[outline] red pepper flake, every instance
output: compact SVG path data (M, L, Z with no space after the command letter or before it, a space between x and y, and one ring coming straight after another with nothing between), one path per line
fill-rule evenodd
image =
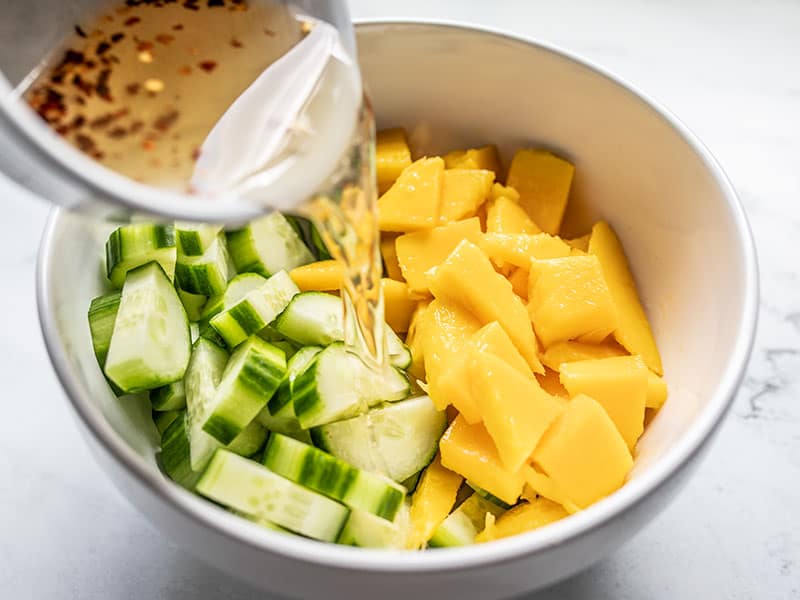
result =
M191 66L187 65L183 65L178 71L179 75L187 76L191 74L192 70Z
M171 110L156 119L153 124L153 128L161 132L165 132L178 120L180 113L176 110Z
M131 17L130 17L124 21L124 25L127 26L132 26L137 24L141 22L141 18L135 16Z
M118 126L113 128L107 132L107 136L112 139L120 139L126 136L128 132L124 127Z
M78 149L85 153L89 153L94 150L96 145L94 140L90 137L84 134L77 134L75 137L75 141Z
M114 115L111 113L106 113L94 119L89 122L89 128L95 130L102 129L106 127L111 124L114 120Z
M112 42L116 44L117 43L121 41L125 36L125 34L120 32L119 32L112 34L110 38Z
M85 38L88 36L87 35L84 30L79 26L81 25L75 25L74 27L75 33L80 37Z
M63 58L60 64L56 68L58 69L66 65L70 64L74 64L79 65L83 63L85 59L85 55L81 52L75 51L69 48L65 53Z
M80 74L75 74L72 79L71 83L87 96L91 96L93 92L93 88L91 83L83 79Z
M98 56L103 54L108 51L111 47L110 43L104 40L97 45L95 52Z
M184 28L183 24L176 24L172 26L172 29L176 31L180 31L184 29Z
M168 45L175 40L174 36L167 34L160 34L155 37L156 41L164 45Z
M273 37L277 34L275 32L267 28L265 28L264 31L265 34L270 37Z
M86 118L82 115L76 115L69 126L75 129L79 129L83 127L86 122Z
M198 65L201 69L209 73L213 71L217 66L217 62L212 60L207 60L205 61L201 61Z
M98 96L107 101L112 101L111 91L108 85L108 82L111 75L111 69L104 69L100 71L95 87Z
M195 11L199 10L200 7L196 4L200 0L185 0L183 3L184 8Z
M208 3L208 7L224 7L224 0L208 0L207 5Z
M201 149L199 147L195 147L197 148L194 148L191 154L191 159L196 162L199 158L201 153Z
M150 151L154 149L155 149L156 145L155 141L151 139L147 139L142 142L142 148L146 151Z
M97 65L96 61L91 60L87 60L84 64L87 70L91 70L95 68Z
M133 135L134 134L138 133L144 126L144 122L139 120L137 120L132 122L129 128L129 133Z
M144 40L140 40L137 38L135 38L137 45L137 52L143 52L153 50L154 46L153 42Z
M243 46L242 42L236 38L232 38L230 43L232 47L237 48L242 48Z
M82 106L86 106L86 100L81 96L74 96L73 101Z
M133 96L137 95L141 87L139 83L132 83L127 85L125 89L128 94Z

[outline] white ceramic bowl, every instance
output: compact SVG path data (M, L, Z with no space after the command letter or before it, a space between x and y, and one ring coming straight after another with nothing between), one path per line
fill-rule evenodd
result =
M476 28L427 23L367 23L357 28L363 69L382 126L406 125L415 147L431 154L462 146L498 142L505 154L522 145L546 145L567 156L578 166L566 228L581 234L596 217L612 222L629 253L663 356L671 396L638 445L638 458L630 481L621 490L586 510L543 529L487 545L422 553L380 552L327 545L262 529L180 489L162 476L154 463L155 435L148 423L147 406L111 396L91 352L86 317L89 300L100 292L99 261L107 229L59 210L52 214L40 251L38 282L39 309L45 339L53 363L97 459L127 498L182 547L211 563L267 589L298 597L374 598L455 597L465 600L508 596L544 586L576 572L612 552L667 504L686 480L729 407L745 368L756 327L757 271L752 238L736 195L712 156L682 124L639 92L598 68L550 46Z

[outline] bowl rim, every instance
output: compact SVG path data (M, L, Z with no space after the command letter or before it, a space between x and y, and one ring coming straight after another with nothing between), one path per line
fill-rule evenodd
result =
M653 494L698 453L720 424L731 405L745 372L755 337L759 293L757 260L753 237L743 208L732 185L716 160L698 138L672 113L631 84L592 62L556 45L489 27L462 22L424 19L367 19L355 21L358 28L383 28L424 27L462 31L511 41L555 55L610 81L649 108L672 128L689 145L720 188L735 226L742 257L744 296L737 337L728 357L723 373L708 403L692 424L651 467L610 496L571 517L540 529L483 545L419 552L360 549L327 544L274 532L248 522L186 491L153 470L151 465L129 448L82 394L76 378L70 371L64 347L59 340L49 286L54 233L63 209L56 208L51 211L43 233L37 262L36 291L40 324L47 350L58 378L73 408L95 441L140 484L191 520L233 540L263 552L273 553L307 563L348 570L390 573L408 573L453 572L515 560L542 552L558 544L579 538L601 527Z

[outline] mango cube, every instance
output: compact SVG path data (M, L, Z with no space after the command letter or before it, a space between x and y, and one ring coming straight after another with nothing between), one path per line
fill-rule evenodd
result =
M507 277L509 283L511 283L513 292L522 299L527 301L528 297L529 272L527 268L522 268L518 267L513 269Z
M438 224L444 167L444 161L439 157L419 159L406 168L399 176L393 185L380 197L378 202L379 216L380 231L407 232L428 229Z
M551 369L558 371L563 363L628 355L627 351L614 341L607 341L597 344L592 344L576 341L563 341L551 345L540 357L543 364Z
M417 302L409 294L408 286L405 283L386 278L382 278L381 282L384 299L385 319L388 324L395 332L400 333L407 332L409 328L411 318L417 306Z
M527 462L545 431L564 409L564 405L542 389L532 375L526 376L499 358L489 353L473 352L469 358L467 373L484 424L494 443L503 464L508 471L516 472Z
M445 166L449 169L475 169L488 170L494 172L498 178L502 176L502 167L497 147L493 145L488 145L483 147L464 150L457 150L449 152L444 156Z
M289 273L290 277L302 292L309 291L338 291L342 286L344 275L344 264L336 260L326 260L315 262L292 269Z
M626 444L610 417L598 402L586 395L579 395L571 400L562 414L545 434L534 452L534 463L543 472L580 508L584 508L612 493L623 484L634 462Z
M553 396L565 400L569 400L570 396L569 393L561 383L559 373L545 366L545 373L536 375L537 380L542 388L547 392Z
M457 493L463 481L461 476L443 467L439 456L426 468L412 497L410 512L410 530L406 548L417 550L422 548L432 536L436 530L447 517L455 503Z
M479 246L494 263L508 263L528 270L532 259L546 259L570 256L570 247L559 238L543 233L536 234L514 233L485 233L479 239Z
M541 229L529 216L523 207L516 201L508 197L501 196L486 203L486 232L491 233L527 233L532 234L541 233Z
M614 338L632 354L640 355L648 367L658 375L663 375L663 369L660 355L648 320L640 300L636 285L621 243L610 226L604 222L599 222L593 227L588 248L589 253L598 257L618 314L618 326L614 332Z
M568 245L575 249L580 250L584 252L588 252L589 243L591 234L587 234L578 238L570 239L565 240Z
M514 507L489 524L483 531L476 536L476 543L483 543L516 535L539 528L569 516L562 506L547 499L539 497L529 502L525 502Z
M399 281L404 281L401 269L398 260L395 243L397 234L385 233L381 235L380 250L385 269L386 275L390 278Z
M520 198L519 193L513 188L509 186L505 186L498 182L495 182L492 186L490 193L490 200L496 200L502 197L511 200L516 203Z
M405 132L401 127L379 131L376 138L376 172L379 194L385 193L397 179L404 169L411 165L411 156Z
M588 395L602 405L616 426L629 448L633 447L644 429L644 416L648 387L648 370L639 356L624 356L565 363L561 365L560 378L562 383L572 396L583 394Z
M482 424L470 425L459 415L450 425L440 440L440 449L442 465L453 471L509 504L514 504L520 496L524 483L521 474L508 471L503 464L498 454L492 439Z
M474 217L463 221L458 221L424 231L406 234L398 237L395 244L398 259L402 274L407 282L412 293L420 295L428 295L432 274L428 272L432 267L436 267L445 260L462 240L477 242L481 235L480 224L478 218Z
M519 297L515 295L508 281L495 271L490 260L476 245L465 240L461 242L444 262L435 271L431 284L431 291L435 297L459 304L476 317L483 324L498 321L534 372L544 372L538 357L537 343L525 307Z
M578 338L587 342L601 342L617 327L618 322L616 310L599 262L595 256L587 255L532 261L529 279L528 309L537 335L546 348L557 342Z
M488 197L494 178L494 173L488 170L468 169L446 169L444 173L440 211L440 221L444 223L455 221L474 216Z
M540 471L533 465L524 465L521 471L526 484L523 490L523 498L531 501L538 496L542 496L563 507L566 512L573 514L581 510L552 479Z
M484 326L472 336L472 343L478 354L491 354L500 359L521 374L530 378L533 374L530 367L513 343L508 334L496 320Z
M523 149L516 152L510 166L506 183L520 193L520 205L543 231L554 235L558 234L566 207L575 167L570 163L544 150Z
M652 409L659 409L664 403L668 395L668 388L666 383L662 377L660 377L648 369L648 382L646 403L646 407Z

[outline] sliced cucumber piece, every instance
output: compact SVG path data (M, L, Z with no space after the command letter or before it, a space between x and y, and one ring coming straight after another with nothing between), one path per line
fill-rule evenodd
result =
M276 347L283 351L287 361L296 353L297 347L293 344L285 340L277 340L273 338L271 341L269 339L265 339L264 336L258 335L261 337ZM269 327L264 329L270 329Z
M142 223L137 223L123 226L112 232L106 243L106 273L108 278L115 287L119 289L123 286L127 272L149 262L155 261L159 263L171 281L174 275L176 259L176 252L173 225Z
M466 481L467 485L474 490L475 494L492 503L500 509L505 510L512 508L512 506L489 492L470 481Z
M267 408L270 415L275 416L288 416L295 417L294 411L291 405L294 381L307 367L323 348L316 346L306 346L301 348L293 355L289 359L287 363L287 372L286 377L275 394L267 404Z
M342 341L330 345L317 355L309 365L294 381L293 405L295 413L302 427L307 429L359 414L363 406L374 406L382 402L394 402L407 397L410 391L410 384L404 373L392 367L387 368L384 373L375 373L357 357L346 350Z
M201 318L206 304L208 300L208 296L193 294L178 288L178 294L190 321L199 321Z
M286 362L284 352L256 336L250 338L234 352L224 372L213 401L213 407L203 425L203 430L224 444L230 443L256 416L277 389L286 374Z
M281 213L275 212L251 222L245 228L227 233L229 251L238 272L255 272L267 277L282 270L287 271L314 261L314 257L293 227Z
M175 269L175 280L180 289L193 294L209 296L214 296L225 292L229 276L227 248L224 236L218 236L202 255L197 256L178 253Z
M302 535L324 541L336 541L351 511L343 505L322 495L307 489L272 472L265 467L253 461L224 450L218 450L197 484L196 489L199 493L227 507L271 522Z
M199 473L192 468L191 451L186 413L182 411L164 431L161 440L161 449L157 457L159 465L164 473L178 484L188 489L192 490L199 477Z
M475 493L468 498L452 513L446 519L436 530L429 541L430 547L453 547L469 545L474 543L476 535L484 529L486 514L490 513L498 518L506 510Z
M153 410L158 411L166 411L179 410L186 407L186 398L183 379L152 390L149 392L149 397Z
M353 509L337 541L339 544L355 546L366 548L391 549L405 549L410 531L410 516L407 502L403 502L394 521L388 521L363 510Z
M270 438L265 450L263 464L272 471L294 482L332 498L353 509L360 509L389 521L393 520L405 498L406 490L396 483L379 475L356 468L317 448L280 434L273 434Z
M198 326L198 338L204 338L222 347L226 346L225 341L208 322L201 322Z
M93 349L99 366L104 369L106 359L121 298L121 292L117 291L106 295L95 298L91 301L88 318ZM125 394L120 388L106 377L109 384L115 394L119 396Z
M227 308L229 308L244 298L250 292L261 287L267 282L266 278L255 273L245 273L233 277L228 283L224 293L216 295L210 298L204 308L201 318L205 320L210 318Z
M302 292L293 297L286 308L275 321L274 326L281 334L303 346L310 345L325 346L344 339L343 306L341 299L334 295L321 292ZM411 353L392 329L385 324L385 335L387 351L392 365L404 369L411 365Z
M286 215L286 218L304 242L314 256L316 260L328 260L332 258L318 230L312 222L308 218L292 215Z
M188 222L176 222L174 227L175 237L178 252L186 256L199 256L205 253L221 233L223 227L216 225Z
M159 412L154 411L152 414L154 423L159 434L161 436L170 424L178 417L183 417L184 411L178 410Z
M437 451L439 441L447 425L445 412L437 410L428 396L420 396L371 410L366 414L350 419L327 424L312 430L312 438L316 445L348 463L365 470L386 470L385 475L398 482L404 481L428 465Z
M285 271L279 271L267 280L264 285L249 292L240 300L230 307L211 318L210 323L225 340L230 347L234 347L241 343L250 336L257 333L269 324L286 308L292 298L300 291Z
M175 289L158 263L152 262L136 268L127 274L105 364L105 374L126 393L149 390L182 379L189 361L191 347L189 325L185 311Z
M292 414L285 416L271 416L266 407L260 411L255 420L272 433L278 433L308 444L312 443L311 437L309 431L301 427L296 417Z
M230 451L245 457L251 457L257 454L264 446L265 442L270 434L265 427L255 420L252 420L231 443L226 446L226 449Z

